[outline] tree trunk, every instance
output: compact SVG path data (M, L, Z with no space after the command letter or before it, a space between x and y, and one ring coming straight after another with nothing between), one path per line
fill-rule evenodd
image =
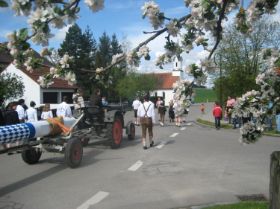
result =
M280 151L276 151L271 154L270 171L270 190L269 205L269 209L280 209Z

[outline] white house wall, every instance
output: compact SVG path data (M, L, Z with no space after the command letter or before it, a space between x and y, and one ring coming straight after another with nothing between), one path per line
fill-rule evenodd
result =
M20 98L24 99L26 104L29 106L30 102L33 101L37 104L40 104L40 87L38 83L37 83L24 73L20 70L16 68L13 64L10 64L3 72L3 73L7 72L8 73L15 74L18 76L22 78L23 85L25 86L24 92L22 97ZM19 98L17 98L16 100L21 99Z
M168 90L164 89L160 89L152 92L151 91L151 96L155 96L156 92L157 94L157 96L162 97L163 97L163 92L165 92L165 96L164 103L165 101L165 106L168 106L171 99L172 101L173 99L174 92L173 89Z

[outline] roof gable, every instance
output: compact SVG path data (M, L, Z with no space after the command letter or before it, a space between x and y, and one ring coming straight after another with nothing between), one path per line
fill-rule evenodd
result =
M37 69L32 72L27 71L24 66L22 69L19 69L38 84L39 84L38 80L40 76L42 76L49 73L51 64L48 60L44 59L43 66ZM13 61L13 59L9 52L3 43L1 44L0 42L0 73L10 65ZM68 84L68 82L62 79L55 78L53 81L54 83L47 88L50 89L56 88L67 89L74 89L78 87L74 85L73 86ZM40 54L35 51L35 57L40 58Z
M158 87L156 88L161 89L173 89L173 84L181 78L178 76L172 76L172 73L152 73L152 75L156 77L156 78L159 82L158 83Z

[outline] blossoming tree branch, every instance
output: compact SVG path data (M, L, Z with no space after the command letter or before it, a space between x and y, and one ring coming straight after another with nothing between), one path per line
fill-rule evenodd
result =
M274 14L278 0L251 0L245 9L243 0L182 0L182 4L186 5L186 15L178 19L165 16L164 12L160 11L160 6L153 1L148 1L142 6L143 18L148 18L154 30L146 33L152 35L147 40L141 43L134 49L130 52L126 54L115 54L110 65L95 69L82 69L80 70L91 72L96 79L100 78L99 75L108 70L113 66L121 62L126 61L128 65L138 66L141 58L150 59L149 50L147 44L162 34L166 33L165 53L156 59L156 65L161 67L165 64L171 61L173 56L179 56L183 53L188 53L196 46L201 46L209 52L208 60L202 60L199 66L192 64L185 70L195 78L192 82L186 81L180 81L174 84L175 94L175 99L180 101L182 108L190 105L189 101L193 83L202 83L206 81L206 74L208 70L213 69L211 58L223 36L223 24L232 12L237 11L235 19L236 28L245 34L250 32L254 21L258 20L264 15ZM34 57L28 41L31 41L44 47L48 46L48 40L54 36L51 33L51 28L61 28L68 24L72 24L78 18L79 8L82 0L12 0L11 6L4 0L0 0L0 7L10 7L14 10L16 15L24 16L28 17L29 28L24 28L8 35L9 42L7 46L11 54L14 58L14 63L19 66L25 66L27 70L31 71L42 65L42 60ZM254 122L248 121L241 130L242 135L241 140L245 143L254 142L261 134L263 130L264 119L269 109L267 104L272 101L272 108L279 104L280 84L280 77L275 68L278 62L280 68L279 52L273 49L266 49L261 56L264 57L262 69L262 73L258 76L256 82L260 87L260 91L251 91L239 98L234 112L241 117L253 116L255 118ZM75 75L67 70L71 61L71 57L66 54L54 63L48 74L40 78L41 85L46 87L51 84L53 78L59 77L65 79L70 83L75 83ZM103 9L104 5L104 0L84 0L84 2L93 12L97 12ZM44 48L40 54L44 57L49 57L50 61L55 52L49 48ZM210 41L208 37L212 37L214 40L210 48ZM175 42L175 38L181 40Z

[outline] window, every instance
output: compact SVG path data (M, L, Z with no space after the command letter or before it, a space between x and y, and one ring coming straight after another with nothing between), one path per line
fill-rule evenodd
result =
M58 103L58 93L56 92L43 92L43 103L51 103L53 104Z
M72 98L73 92L62 92L61 95L61 100L62 100L65 95L67 98L67 103L68 103L72 104L73 102ZM61 102L63 101L59 101Z

